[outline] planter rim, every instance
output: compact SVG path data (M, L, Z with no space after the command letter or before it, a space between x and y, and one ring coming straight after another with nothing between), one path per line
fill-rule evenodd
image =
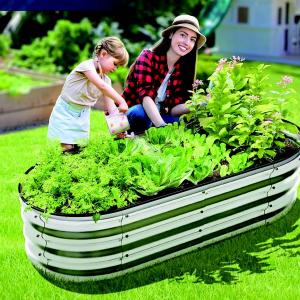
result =
M126 213L132 208L142 205L147 203L154 202L162 198L167 197L178 194L179 192L183 192L191 190L198 192L212 188L218 185L222 185L227 183L231 181L241 179L258 173L264 171L278 167L291 161L295 159L300 156L300 149L298 147L292 155L286 158L282 158L277 161L274 161L263 165L248 169L238 173L227 176L223 178L218 178L214 180L210 180L207 182L201 182L198 184L193 186L187 187L179 191L178 189L171 190L171 191L164 194L159 193L156 195L150 196L150 199L145 200L140 203L127 207L117 209L111 212L100 212L101 216L117 217ZM56 213L50 215L53 217L64 217L68 218L87 217L93 218L94 213L80 214L70 214ZM23 203L27 205L27 201L22 194L22 186L20 182L18 185L18 190L19 198ZM32 209L42 213L45 211L39 207L31 206ZM35 164L25 171L25 174L27 174L37 166Z
M60 87L62 86L62 82L57 81L53 81L53 83L48 84L50 85L38 86L34 86L30 88L30 91L35 91L44 90L46 88L53 88ZM18 97L26 95L28 95L27 93L25 94L19 94L15 96L12 96L7 93L9 92L4 91L0 91L0 96L6 95L4 96L14 100L17 101L15 102L19 101Z
M9 67L4 65L0 65L0 70L6 71L7 72L11 74L20 73L28 75L34 77L39 77L45 79L60 81L64 81L67 75L57 74L50 74L37 71L29 69L16 67L14 66Z

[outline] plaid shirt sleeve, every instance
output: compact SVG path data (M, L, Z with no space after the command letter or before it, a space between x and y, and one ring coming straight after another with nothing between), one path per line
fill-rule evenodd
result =
M144 50L137 59L133 67L132 71L130 75L127 79L126 86L122 95L127 102L130 107L136 104L140 104L145 96L150 96L153 100L156 96L157 92L155 88L153 80L154 80L153 71L153 53L149 50Z

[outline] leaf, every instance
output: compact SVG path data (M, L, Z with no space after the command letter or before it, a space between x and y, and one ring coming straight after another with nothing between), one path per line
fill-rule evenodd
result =
M256 108L257 111L260 112L264 113L269 112L276 110L276 109L275 105L271 104L266 104L264 105L257 105Z
M236 90L240 90L247 84L248 80L249 79L245 78L239 81L239 82L235 84L235 88Z
M260 158L260 159L264 156L265 152L265 150L263 149L259 149L257 153L258 158Z
M210 135L206 138L206 143L209 148L212 147L212 146L216 140L217 138L216 136Z
M209 125L214 122L215 118L213 117L208 117L204 118L199 118L199 121L200 125L204 127L205 128Z
M275 157L276 155L276 151L272 150L265 150L265 154L266 154L271 157Z
M92 214L94 215L92 216L95 223L101 219L101 217L100 213L94 213L96 214Z
M228 175L228 166L226 165L221 165L220 172L220 176L223 177L227 175Z
M290 133L294 133L295 134L299 133L299 130L297 126L293 124L286 122L284 122L283 125L284 129L290 132Z
M280 141L276 141L273 143L276 143L274 144L280 148L284 148L285 147L285 143Z
M228 133L226 127L224 127L220 130L219 135L221 138L222 138L227 135L228 135Z
M224 112L228 110L231 106L231 102L229 102L227 103L223 105L222 104L221 111L222 112Z

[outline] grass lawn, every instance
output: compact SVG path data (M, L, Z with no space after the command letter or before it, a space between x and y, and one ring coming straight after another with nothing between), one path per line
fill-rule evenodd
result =
M20 215L20 205L18 201L17 185L21 174L36 162L40 152L46 144L46 138L47 126L0 135L0 162L1 192L0 209L1 213L0 224L0 260L1 264L0 281L0 289L1 299L135 299L223 299L298 299L300 294L300 198L287 216L271 224L226 240L140 271L123 276L115 279L85 283L69 283L47 279L40 275L27 259L24 248L24 240L22 232L22 221ZM300 96L300 72L299 67L279 65L274 65L269 69L272 73L272 82L278 82L282 75L289 74L295 77L293 86ZM97 131L105 129L104 121L99 112L92 112L92 134L97 135ZM298 97L298 103L289 106L292 115L290 119L300 125L299 115L300 97Z

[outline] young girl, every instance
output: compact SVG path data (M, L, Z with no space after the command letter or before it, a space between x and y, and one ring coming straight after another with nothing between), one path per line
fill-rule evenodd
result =
M195 70L197 55L197 50L203 46L206 40L205 36L200 33L198 20L194 17L189 15L180 15L175 18L172 24L162 32L162 39L151 49L143 50L135 62L131 67L127 80L125 89L123 95L129 106L133 106L128 110L128 118L131 130L135 132L141 132L153 125L157 127L164 126L165 124L179 121L179 116L189 111L184 104L190 97L189 91L192 90L192 85L195 78Z
M106 74L114 71L120 65L125 66L128 61L128 53L123 43L117 37L108 37L99 41L96 46L94 51L93 58L80 63L67 77L61 92L54 107L49 120L48 133L48 139L59 139L64 151L71 151L77 147L78 142L88 140L90 128L90 108L101 98L108 113L113 113L117 105L120 112L127 112L128 107L124 99L111 86L111 81Z

